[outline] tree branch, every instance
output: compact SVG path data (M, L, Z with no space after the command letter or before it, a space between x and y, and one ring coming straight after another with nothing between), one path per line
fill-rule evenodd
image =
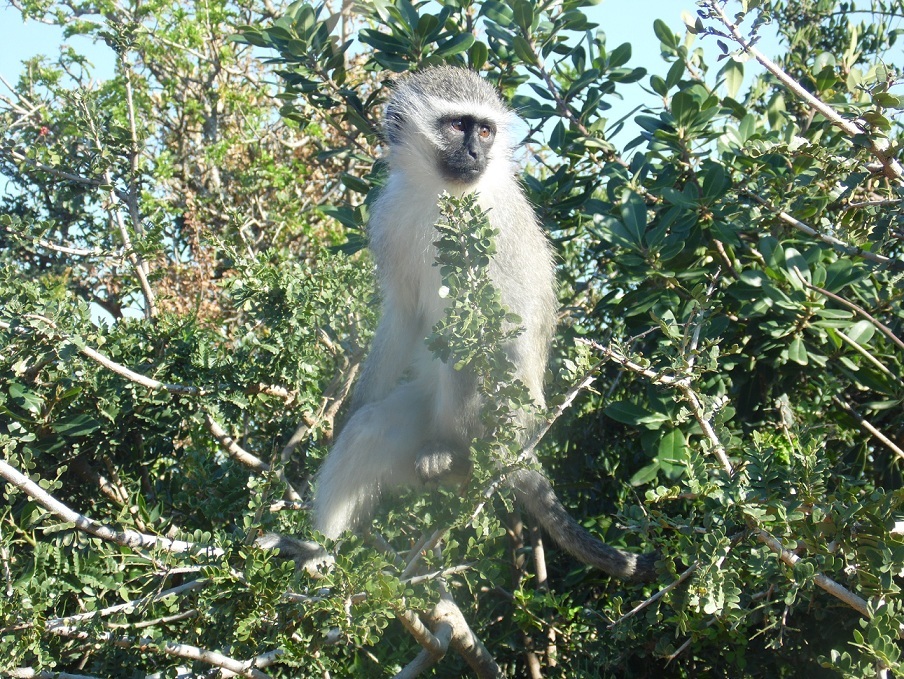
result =
M851 407L851 406L844 402L838 396L833 396L833 401L838 405L857 421L859 425L890 449L899 459L904 460L904 451Z
M750 198L764 207L777 216L784 222L807 235L814 237L836 248L848 256L855 256L885 265L897 271L904 271L904 261L884 256L847 243L833 236L819 232L812 227L775 206L767 200L747 189L739 191L739 194Z
M223 549L203 546L193 543L140 533L131 530L119 531L97 522L73 510L53 497L32 480L4 461L0 459L0 476L8 482L23 492L53 514L64 521L74 524L76 528L101 539L134 549L160 549L174 554L187 553L205 553L210 556L223 556Z
M72 627L58 627L48 631L58 636L82 640L92 643L109 643L122 647L135 647L141 651L162 651L164 654L201 662L230 671L237 675L247 677L251 679L269 679L268 675L253 667L256 658L249 661L239 661L218 652L205 649L196 646L167 641L161 642L148 638L141 638L119 637L110 632L104 632L95 636Z
M894 334L890 328L881 322L861 307L845 299L838 295L820 287L813 285L805 280L795 268L799 278L805 287L818 292L850 309L867 320L884 335L901 349L904 350L904 342Z
M904 176L904 170L896 158L888 153L890 145L887 139L877 139L871 136L868 131L853 121L843 117L831 107L803 87L793 78L774 62L763 54L751 43L746 40L740 31L739 27L728 18L717 0L706 0L706 5L712 9L718 19L731 33L732 39L740 45L744 51L750 54L786 87L809 106L847 134L849 137L864 136L868 139L870 151L882 164L885 176L900 182Z
M731 476L735 472L725 453L725 449L706 416L688 377L680 378L660 374L652 370L644 368L594 341L588 340L581 340L630 370L648 377L654 382L669 384L680 390L690 406L694 417L700 425L722 465L724 471ZM870 617L863 599L823 574L819 573L814 577L815 584L827 592L843 601L865 616ZM779 555L784 563L793 566L800 558L785 550L781 543L756 524L751 527L757 532L758 538L771 549Z

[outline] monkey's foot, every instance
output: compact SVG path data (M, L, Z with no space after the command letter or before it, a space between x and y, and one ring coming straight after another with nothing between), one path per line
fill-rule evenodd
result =
M441 483L453 485L466 483L470 476L473 466L467 454L456 450L450 446L441 442L436 442L425 445L415 462L415 471L420 480L426 484L437 484Z
M335 561L333 557L327 553L325 549L315 542L301 540L271 532L258 537L255 541L255 546L267 550L278 549L280 557L294 560L297 569L304 569L314 578L323 577L323 571L331 568Z

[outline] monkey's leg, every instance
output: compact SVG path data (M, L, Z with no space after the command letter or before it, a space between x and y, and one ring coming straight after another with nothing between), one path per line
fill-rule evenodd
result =
M417 383L408 383L398 387L383 399L363 406L356 411L343 428L317 476L314 503L314 527L328 537L335 539L342 533L370 519L382 493L394 487L414 484L417 480L414 470L417 453L422 448L430 422L431 397Z
M548 479L537 471L522 469L511 475L509 482L529 514L537 520L558 545L586 564L596 567L615 577L625 580L648 582L656 578L655 564L658 555L654 553L639 555L625 552L604 543L584 529L568 512L556 495Z
M472 465L469 458L470 441L481 434L482 428L479 421L480 398L478 393L476 377L469 369L455 370L451 366L434 361L429 372L425 372L424 381L432 384L436 396L433 407L430 435L419 452L415 464L415 472L421 481L428 484L443 483L452 485L464 483L470 476Z

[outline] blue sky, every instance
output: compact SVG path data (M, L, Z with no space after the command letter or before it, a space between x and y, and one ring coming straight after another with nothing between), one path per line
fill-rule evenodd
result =
M632 58L628 65L645 67L649 73L665 74L668 66L659 57L659 42L653 31L653 21L658 18L664 20L676 33L683 34L682 11L696 12L695 0L604 0L586 11L591 19L598 23L607 36L607 47L611 49L624 42L632 43ZM13 84L20 73L22 61L39 53L52 57L58 53L59 45L64 42L61 29L32 21L23 23L17 10L0 0L0 46L0 75ZM95 66L95 78L102 79L112 74L112 53L105 44L96 44L84 37L77 36L66 41L75 49L86 56ZM616 120L641 103L657 104L657 97L643 92L639 84L619 88L625 101L611 101L610 121ZM620 146L633 138L637 128L628 128L615 141ZM702 42L709 55L716 49L713 39ZM641 83L648 84L648 76Z
M682 31L681 10L695 11L694 0L604 0L600 4L589 9L589 13L606 33L610 48L622 42L631 42L634 49L631 65L659 68L658 42L653 33L652 25L655 18L662 18L677 32ZM32 21L23 23L17 10L0 0L0 74L10 82L17 78L23 60L38 54L55 55L63 39L59 29ZM100 69L98 76L103 77L111 72L110 50L104 45L96 45L83 37L74 37L68 41L71 46L88 57Z

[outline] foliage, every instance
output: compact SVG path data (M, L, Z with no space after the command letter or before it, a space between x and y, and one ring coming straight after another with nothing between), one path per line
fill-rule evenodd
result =
M680 29L655 19L664 65L656 75L631 66L631 44L610 45L581 0L496 2L382 0L333 11L298 2L285 8L249 1L187 4L24 1L21 13L106 42L117 67L113 79L95 82L91 65L73 49L32 61L0 104L0 169L8 186L0 198L0 458L6 503L0 511L0 671L64 671L96 676L219 670L254 676L382 676L396 673L439 637L451 601L505 676L525 676L541 665L546 676L868 676L900 672L904 548L901 481L904 350L901 136L899 1L704 0ZM485 276L495 236L472 204L449 202L436 239L451 310L429 339L434 352L481 373L490 439L476 445L477 473L466 491L411 492L383 507L371 534L332 545L337 564L314 580L252 542L270 529L311 538L303 503L373 326L372 282L362 237L370 190L380 190L379 111L395 74L438 62L471 66L492 80L526 120L527 192L558 251L562 316L547 390L552 426L536 450L568 508L610 544L660 550L659 581L647 587L612 581L549 548L549 577L525 577L524 556L540 557L536 539L527 547L487 458L494 445L517 449L513 413L526 404L499 344L516 328ZM611 102L639 84L657 101L628 120L610 119ZM455 644L436 673L459 677L486 656ZM772 61L761 58L759 34L776 36L783 53ZM436 635L418 632L415 611Z

